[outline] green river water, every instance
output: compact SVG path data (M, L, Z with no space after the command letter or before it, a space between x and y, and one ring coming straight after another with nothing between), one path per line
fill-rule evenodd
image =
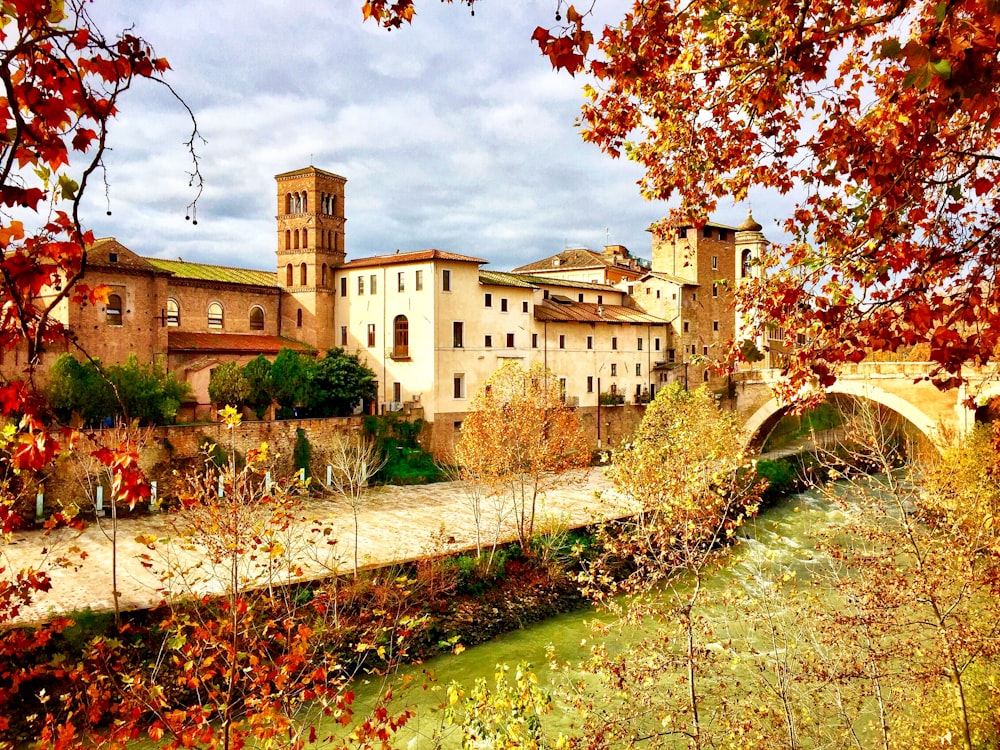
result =
M398 746L409 750L439 746L427 739L443 722L440 706L445 699L445 686L453 681L467 687L482 677L491 685L496 665L503 662L513 667L520 662L531 663L543 687L556 689L565 676L549 669L547 652L551 649L560 662L572 664L585 659L593 639L591 625L595 618L612 621L610 614L593 609L584 609L577 612L561 615L502 636L493 641L470 648L458 655L443 655L418 666L405 667L395 681L411 680L408 690L398 689L397 706L408 705L416 713L399 735ZM742 529L740 541L728 555L727 562L707 583L708 588L726 588L736 576L748 586L754 586L755 572L762 566L775 567L804 579L812 569L826 563L827 557L816 550L811 533L824 528L837 528L844 523L844 511L832 505L815 491L791 495L764 511ZM573 717L557 698L555 709L544 721L554 737L557 732L571 728ZM376 691L375 682L363 681L356 686L358 712L362 713ZM620 643L638 635L616 629L609 638ZM437 680L426 688L428 672ZM443 743L442 747L456 747L457 741Z

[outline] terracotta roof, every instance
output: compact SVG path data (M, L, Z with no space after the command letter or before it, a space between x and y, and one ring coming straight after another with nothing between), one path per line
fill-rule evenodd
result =
M388 255L374 256L355 259L344 264L341 268L353 268L379 266L433 260L440 260L484 264L489 262L484 259L433 249L422 250L402 253L398 252Z
M536 285L527 280L521 275L509 272L479 270L479 279L481 284L535 289Z
M311 347L295 340L279 336L252 334L220 333L204 333L180 331L169 331L168 336L168 351L173 352L218 352L264 354L275 354L285 347L299 351L314 351Z
M517 274L520 278L529 283L539 286L550 286L587 289L623 293L613 285L574 280L526 274Z
M623 259L619 256L614 257L586 248L570 248L544 259L515 268L513 272L536 273L557 273L567 270L609 269L632 274L642 274L648 267L648 263L630 255ZM623 252L628 253L626 249L622 248Z
M617 323L633 323L667 325L667 320L619 305L600 305L592 303L569 302L561 303L549 299L534 307L534 318L539 321L558 322Z
M336 174L311 166L275 175L275 179L287 178L314 174L318 174L340 180L346 183L346 178Z
M147 258L148 263L159 270L171 273L175 278L256 286L277 287L278 283L277 273L273 271L254 270L187 262L179 260L167 260L155 258Z
M155 273L157 269L145 259L130 250L112 237L97 239L92 245L87 248L87 262L89 266L107 268L121 268Z
M650 272L638 279L640 282L651 277L656 278L680 285L689 286L701 286L698 282L693 281L689 279L685 279L678 276L660 272Z

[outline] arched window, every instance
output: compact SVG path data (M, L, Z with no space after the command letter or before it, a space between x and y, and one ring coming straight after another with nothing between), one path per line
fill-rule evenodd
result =
M293 268L292 264L287 264L286 269L286 286L291 287L294 283Z
M300 286L307 286L307 266L305 262L300 265Z
M212 302L208 307L208 328L220 329L223 328L224 318L223 308L221 304L217 302Z
M752 253L750 249L744 249L741 258L741 277L744 278L750 276L750 267L752 259Z
M336 196L331 195L329 200L328 213L330 215L335 215L336 201Z
M297 327L301 328L303 319L303 312L300 307L297 311L296 321Z
M291 231L287 229L285 230L284 245L284 249L287 250L291 249Z
M303 192L302 197L302 212L308 212L308 202L307 193Z
M262 307L258 306L252 306L249 317L250 330L260 331L264 330L264 311Z
M321 267L321 286L325 288L327 285L327 264L323 263Z
M293 232L293 249L299 249L300 245L299 246L299 241L300 237L298 228Z
M308 248L308 229L304 228L302 231L302 248Z
M393 356L399 358L408 357L408 321L405 315L400 315L395 317L393 327L394 335Z
M292 196L290 193L286 193L285 198L285 213L289 215L292 211Z
M122 307L122 299L120 295L111 293L108 297L106 309L106 325L121 326L123 322Z
M174 298L168 298L166 304L166 323L168 327L178 327L180 323L179 303Z

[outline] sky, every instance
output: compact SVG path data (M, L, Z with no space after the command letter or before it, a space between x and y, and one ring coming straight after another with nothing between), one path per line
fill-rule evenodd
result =
M184 145L191 131L187 111L165 87L143 81L126 94L110 132L106 192L100 183L90 185L84 217L98 237L112 236L140 255L263 269L274 269L276 191L273 175L311 165L346 177L347 259L433 247L487 259L489 269L505 270L572 248L623 244L639 257L650 257L649 225L665 214L668 204L644 200L636 184L642 173L637 164L608 157L582 139L574 123L583 100L583 79L555 72L530 39L536 25L554 26L555 0L480 0L472 16L466 6L420 0L413 25L389 32L361 19L361 0L331 0L303 3L248 0L95 0L89 13L108 37L130 26L172 64L166 80L194 113L203 141L196 144L205 186L196 208L196 222L184 220L196 192L189 186L190 165ZM754 216L776 240L781 207L754 202ZM594 24L621 18L628 4L619 0L598 0ZM713 220L738 226L748 206L722 203Z

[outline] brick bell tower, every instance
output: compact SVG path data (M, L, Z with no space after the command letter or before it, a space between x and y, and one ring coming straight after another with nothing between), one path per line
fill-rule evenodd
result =
M334 269L345 261L344 240L345 222L344 201L346 178L310 166L305 168L276 175L277 193L277 269L279 283L282 289L280 331L282 335L301 341L322 350L334 346Z

